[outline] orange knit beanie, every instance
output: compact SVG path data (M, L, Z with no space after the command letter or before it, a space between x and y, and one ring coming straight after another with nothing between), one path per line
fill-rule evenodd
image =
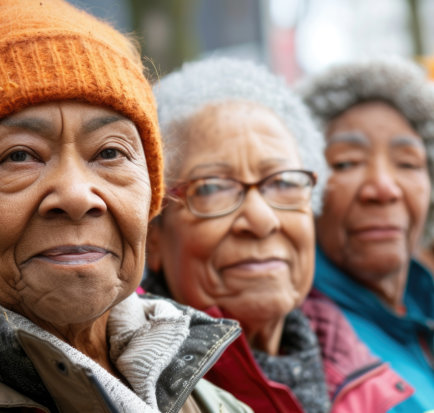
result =
M26 107L40 103L59 100L77 100L100 106L105 106L123 114L135 123L142 139L152 188L152 198L150 216L154 216L159 210L163 193L161 144L155 103L151 88L143 74L143 68L139 53L130 40L107 24L61 0L0 0L0 119Z

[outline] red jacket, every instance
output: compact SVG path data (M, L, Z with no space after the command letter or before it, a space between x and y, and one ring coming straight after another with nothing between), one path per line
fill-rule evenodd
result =
M301 308L310 320L313 329L319 339L329 394L332 401L332 413L384 413L412 395L413 389L408 385L399 385L405 382L385 364L372 356L367 348L359 339L337 306L319 293L313 291ZM256 362L244 334L229 347L205 377L218 386L230 392L236 397L251 407L255 412L284 413L303 412L302 407L287 386L267 379ZM208 314L215 317L225 316L218 308L214 307L208 310Z
M256 362L251 351L246 338L243 333L235 342L230 345L213 367L205 376L205 378L220 387L228 391L252 408L255 412L278 413L286 412L291 413L302 413L303 410L298 401L287 386L267 379ZM210 315L217 318L223 317L223 313L216 307L212 307L206 312Z

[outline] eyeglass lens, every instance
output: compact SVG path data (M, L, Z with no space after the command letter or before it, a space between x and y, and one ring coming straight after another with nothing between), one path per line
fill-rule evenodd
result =
M237 208L241 203L248 188L256 185L247 185L232 179L216 178L205 178L194 181L189 187L186 194L188 203L192 212L204 216L218 215L224 213L228 213ZM300 171L284 171L270 176L264 180L259 185L259 191L267 202L274 207L284 209L293 209L304 206L309 202L313 183L311 178L306 172Z

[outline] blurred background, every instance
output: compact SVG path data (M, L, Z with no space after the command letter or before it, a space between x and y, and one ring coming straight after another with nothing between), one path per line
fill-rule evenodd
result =
M416 59L426 65L430 72L432 64L430 56L434 50L434 0L67 0L110 22L122 32L134 32L141 45L144 61L154 79L179 67L183 62L209 55L228 55L265 63L274 72L283 75L291 84L305 73L313 73L331 64L363 56L398 55Z

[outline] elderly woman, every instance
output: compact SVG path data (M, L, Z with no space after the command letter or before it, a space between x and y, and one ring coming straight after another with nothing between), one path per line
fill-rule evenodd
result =
M219 317L226 316L240 320L244 335L228 349L206 377L231 392L258 412L327 412L330 408L320 356L322 351L329 394L333 401L333 410L359 412L386 411L397 399L396 392L385 379L391 372L369 354L336 308L321 296L309 300L304 307L321 339L321 349L306 317L298 309L311 287L314 257L314 231L311 198L314 211L319 212L321 191L326 176L322 140L302 104L288 89L282 80L251 63L227 59L212 59L188 64L179 71L164 78L154 88L157 97L166 158L167 205L162 214L151 224L148 242L148 264L150 270L144 284L145 290L165 295ZM318 176L317 191L312 191Z
M162 191L161 174L162 166L156 112L151 89L143 76L140 58L128 40L109 26L59 0L1 0L0 8L0 273L0 410L50 412L186 412L252 411L231 396L200 379L239 332L237 323L225 320L217 321L192 309L176 307L164 300L140 300L135 293L143 272L147 220L158 212Z
M434 408L434 284L431 275L411 257L424 226L430 200L430 177L432 173L432 144L434 140L434 93L421 70L414 63L398 60L370 60L335 67L303 84L299 90L326 134L325 157L331 169L324 198L324 207L316 222L318 243L315 279L315 286L335 301L343 310L354 328L373 353L385 360L415 388L416 392L400 411L416 412Z

